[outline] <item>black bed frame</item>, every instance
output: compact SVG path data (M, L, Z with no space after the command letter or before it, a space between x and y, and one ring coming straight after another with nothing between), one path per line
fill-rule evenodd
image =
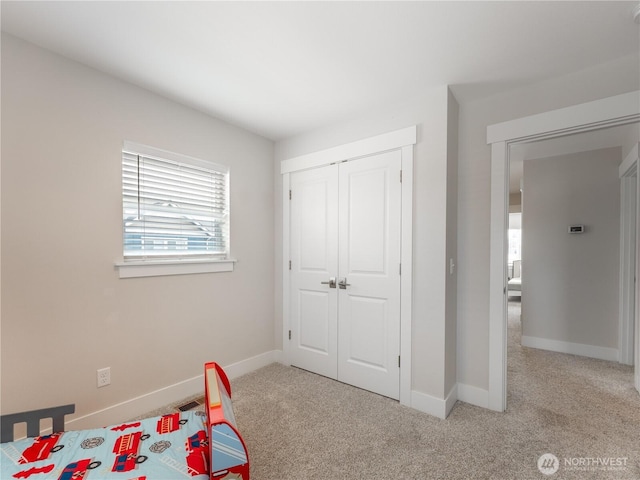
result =
M60 406L10 414L0 416L0 443L10 442L14 440L14 425L20 423L27 423L27 437L36 437L40 435L40 420L51 418L53 422L52 429L53 432L62 432L65 428L65 415L75 413L75 404L69 404Z

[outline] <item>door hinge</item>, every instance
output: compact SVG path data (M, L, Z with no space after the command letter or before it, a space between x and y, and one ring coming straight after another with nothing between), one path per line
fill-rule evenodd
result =
M400 183L402 183L402 170L400 170Z
M402 274L401 263L399 265L399 275L400 275Z
M290 329L288 332L288 337L290 341L292 337L292 333Z
M402 357L398 356L398 365L399 369L401 365L401 358Z
M292 268L292 262L293 261L289 260L289 270L293 269Z
M292 198L292 191L290 188L289 193L289 200L293 199Z

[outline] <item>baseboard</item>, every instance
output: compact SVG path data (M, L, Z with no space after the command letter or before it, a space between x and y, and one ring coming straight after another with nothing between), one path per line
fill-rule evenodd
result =
M199 375L157 390L80 417L70 419L65 422L65 428L71 430L89 429L107 425L119 423L172 403L204 392L204 373ZM278 362L281 357L281 351L274 350L245 360L228 365L223 367L229 378L232 379L253 371L275 362Z
M274 350L269 352L222 367L230 380L241 376L273 363L280 363L282 356L282 351L278 350ZM203 383L200 388L204 388Z
M447 417L457 400L457 385L454 385L446 397L447 398L442 399L417 391L411 391L411 407L417 410L434 416L443 419Z
M458 383L458 400L473 405L484 408L489 408L489 394L488 390L483 389L470 385Z
M561 341L522 335L522 346L557 352L570 354L611 361L618 362L618 349L582 344Z
M445 399L445 418L447 417L453 408L458 399L458 385L454 384L449 393Z

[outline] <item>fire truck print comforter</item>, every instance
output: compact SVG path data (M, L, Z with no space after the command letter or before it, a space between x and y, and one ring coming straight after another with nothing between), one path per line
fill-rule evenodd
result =
M0 478L4 480L14 479L47 480L106 480L110 479L131 480L178 480L182 478L209 479L209 453L206 422L206 415L202 412L183 412L97 429L58 433L6 443L0 445Z

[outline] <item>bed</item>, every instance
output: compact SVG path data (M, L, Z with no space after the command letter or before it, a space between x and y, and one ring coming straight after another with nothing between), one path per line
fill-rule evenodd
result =
M245 444L236 428L231 403L230 385L224 371L216 364L212 362L205 365L205 387L206 407L204 412L196 411L177 412L166 415L89 430L64 431L64 415L74 412L74 406L70 405L2 416L2 435L0 447L0 476L3 480L16 479L47 480L93 480L177 480L181 478L227 480L249 480L249 462ZM9 441L13 435L13 424L27 421L27 438ZM53 433L41 436L38 430L40 418L53 418Z
M508 282L508 295L511 296L521 296L522 286L521 277L517 277L510 279Z

